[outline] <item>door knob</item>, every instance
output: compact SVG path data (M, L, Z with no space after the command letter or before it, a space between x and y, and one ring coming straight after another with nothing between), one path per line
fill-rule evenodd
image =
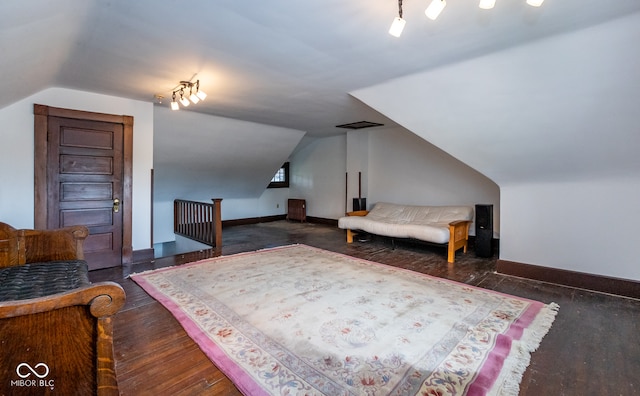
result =
M113 212L115 212L115 213L119 212L120 202L121 201L117 198L116 197L113 201Z

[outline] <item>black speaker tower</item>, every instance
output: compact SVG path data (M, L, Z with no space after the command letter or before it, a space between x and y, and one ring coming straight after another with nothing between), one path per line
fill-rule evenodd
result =
M491 257L493 254L492 244L493 236L493 205L489 204L485 205L478 204L474 207L476 208L475 233L475 252L478 257Z

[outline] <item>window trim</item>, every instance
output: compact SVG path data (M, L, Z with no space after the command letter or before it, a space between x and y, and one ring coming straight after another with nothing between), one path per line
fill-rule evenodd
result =
M289 172L289 162L286 162L277 170L284 169L285 179L285 181L281 182L270 182L267 188L289 188L289 179L290 181Z

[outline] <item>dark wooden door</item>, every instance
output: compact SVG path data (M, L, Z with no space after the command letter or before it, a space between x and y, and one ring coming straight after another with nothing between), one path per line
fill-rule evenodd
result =
M84 243L84 253L90 269L95 269L122 265L123 233L123 215L122 206L131 203L123 201L123 166L124 162L123 147L123 125L118 123L56 117L50 116L48 120L47 187L47 229L75 225L86 225L91 233Z

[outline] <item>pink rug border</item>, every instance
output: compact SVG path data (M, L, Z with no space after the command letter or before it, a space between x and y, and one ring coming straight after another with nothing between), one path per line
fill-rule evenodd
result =
M221 371L230 378L236 387L244 394L260 396L268 396L269 394L263 390L261 386L249 375L220 349L217 344L208 337L206 332L202 329L185 314L181 308L145 279L143 275L158 271L164 272L169 269L185 268L183 266L176 266L129 275L130 277L163 306L170 311L186 332L196 343L205 354L216 366ZM198 263L217 259L217 258L200 260Z
M488 293L494 294L527 302L529 306L521 316L515 320L507 331L496 338L496 343L487 357L476 377L469 385L467 396L484 395L493 386L499 375L505 361L511 352L512 340L520 340L525 329L532 324L536 317L545 306L543 302L491 290L410 270L368 260L303 244L294 244L267 248L254 251L231 254L201 260L194 262L137 273L131 274L130 277L155 299L170 311L189 335L220 370L227 375L242 393L253 395L268 395L259 384L222 351L206 334L203 330L187 317L179 306L143 278L145 274L160 273L199 265L206 262L219 261L241 256L276 250L284 250L300 246L321 252L328 252L352 260L409 273L422 277Z

